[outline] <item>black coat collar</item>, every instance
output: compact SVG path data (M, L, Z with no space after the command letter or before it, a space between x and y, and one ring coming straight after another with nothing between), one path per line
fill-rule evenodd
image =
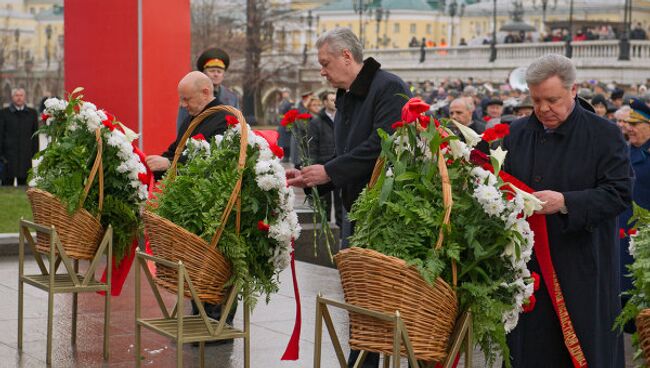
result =
M368 93L371 84L375 74L380 68L381 64L371 57L370 57L365 60L362 68L350 87L349 92L360 97L365 97Z

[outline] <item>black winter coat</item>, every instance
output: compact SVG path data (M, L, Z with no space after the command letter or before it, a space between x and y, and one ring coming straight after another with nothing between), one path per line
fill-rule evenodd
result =
M206 118L196 127L190 136L191 137L198 134L203 134L206 140L210 140L216 135L224 133L227 127L227 124L225 119L226 113L222 111L219 111ZM192 116L187 116L181 125L176 140L168 146L168 149L161 155L172 161L174 157L175 151L179 143L181 138L188 128L193 118ZM201 111L205 111L208 108L221 105L220 101L216 98L206 105L206 107ZM154 172L157 181L165 173L163 172Z
M336 99L337 113L335 117L334 126L336 156L325 164L325 171L331 179L331 184L341 188L342 202L346 210L350 211L352 204L369 181L375 162L381 151L380 138L376 131L381 128L389 133L394 132L390 125L401 120L401 109L407 101L402 95L411 96L409 89L403 81L395 75L380 69L380 64L372 58L368 58L348 91L338 89Z
M324 107L318 115L311 120L308 126L309 148L309 154L313 163L319 164L323 164L332 159L335 155L334 130L334 123L326 113Z
M21 178L26 178L29 170L32 166L32 157L38 152L39 148L38 136L33 136L38 128L38 116L34 109L27 107L20 111L12 104L8 107L0 110L0 160L5 161L5 180L13 179L14 177Z
M622 336L612 331L614 320L620 311L619 286L619 256L616 217L630 204L632 180L627 148L620 131L614 124L588 111L577 104L568 119L553 132L547 132L535 115L514 121L510 127L510 135L505 138L504 145L508 152L504 169L537 191L551 190L563 193L568 214L546 215L551 257L575 331L590 368L618 368L624 366L623 343ZM542 280L540 289L535 293L537 302L533 312L520 315L519 325L507 336L514 368L572 367L558 319L552 307L548 293ZM528 267L541 275L537 260L534 256Z

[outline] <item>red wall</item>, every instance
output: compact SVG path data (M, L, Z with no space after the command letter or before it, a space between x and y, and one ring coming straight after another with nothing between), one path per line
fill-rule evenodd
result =
M85 99L114 114L118 119L135 131L139 131L138 112L138 0L65 0L65 89L70 91L79 86L83 86ZM189 0L142 0L143 101L142 142L146 154L160 154L176 136L176 117L178 109L178 99L176 87L180 78L190 70L190 15Z

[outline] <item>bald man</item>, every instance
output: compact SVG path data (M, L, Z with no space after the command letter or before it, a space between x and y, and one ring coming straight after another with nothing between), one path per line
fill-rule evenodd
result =
M159 179L170 166L176 149L182 136L188 128L192 119L208 108L219 105L220 104L213 94L213 88L212 80L202 72L192 71L182 78L178 85L178 90L180 105L188 111L190 116L186 117L182 123L176 139L162 155L150 155L146 157L146 163L156 175L156 179ZM214 136L225 132L227 125L225 119L226 114L223 112L217 112L208 117L195 128L191 135L202 134L208 141Z

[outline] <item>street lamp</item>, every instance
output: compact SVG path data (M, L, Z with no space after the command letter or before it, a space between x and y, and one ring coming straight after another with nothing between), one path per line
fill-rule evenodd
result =
M463 2L460 6L460 11L458 11L458 5L457 0L454 0L448 4L448 12L451 19L451 33L449 42L450 46L453 46L454 40L454 18L455 16L462 17L464 13L465 7L465 3Z
M566 41L566 45L565 56L568 58L572 58L572 48L573 26L573 18L574 0L570 0L569 24L568 37Z
M15 52L15 65L16 69L18 69L19 61L19 55L20 57L19 50L19 45L20 33L20 29L17 28L14 32L15 44L16 45Z
M542 16L542 24L543 30L545 33L546 29L546 16L549 0L541 0ZM554 0L554 3L552 9L555 10L557 6L557 0ZM533 8L537 10L536 1L536 0L533 0Z
M625 0L624 7L624 20L623 25L624 29L622 33L621 38L619 45L619 55L618 60L626 61L630 60L630 42L629 42L631 23L631 10L632 0Z
M359 39L363 47L365 47L365 44L363 34L363 18L362 20L363 15L369 8L369 4L368 0L353 0L352 3L355 14L359 14Z
M492 14L493 18L493 25L492 36L490 44L490 57L489 61L493 62L495 61L497 56L496 43L496 38L497 16L496 18L497 10L497 0L493 0L493 10Z
M46 45L45 52L47 66L48 70L50 65L51 51L50 41L53 32L51 24L48 24L45 29L45 32L47 41Z
M375 9L376 31L376 48L379 49L380 45L380 25L382 20L385 19L387 21L389 14L389 10L385 9L380 6L381 7L379 7ZM387 32L384 32L384 38L386 33Z

